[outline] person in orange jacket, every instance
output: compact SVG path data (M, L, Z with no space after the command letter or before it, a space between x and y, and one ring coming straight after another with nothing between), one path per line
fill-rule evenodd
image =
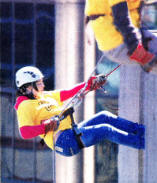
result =
M146 29L142 28L141 21L141 11L144 1L142 0L100 0L94 1L96 0L86 0L85 9L85 20L86 24L89 24L92 29L99 48L103 53L106 57L115 62L126 64L130 64L137 63L141 65L144 70L148 72L152 70L152 73L157 73L157 37Z
M64 106L64 102L76 95L86 84L84 83L86 82L80 83L72 88L72 89L48 91L44 91L45 86L43 80L44 76L38 68L30 66L27 66L20 69L16 72L17 97L15 105L20 133L23 139L29 139L34 138L38 136L45 141L48 147L60 154L64 156L71 156L76 154L80 152L82 148L88 147L96 144L105 139L107 139L118 144L122 144L133 148L140 149L144 149L145 145L145 126L119 117L107 111L102 111L96 114L89 119L83 121L76 125L73 121L72 114L74 112L71 107L62 112ZM106 79L103 77L98 75L90 78L87 84L86 91L92 91L100 88L104 84L106 83ZM60 118L57 116L62 113Z

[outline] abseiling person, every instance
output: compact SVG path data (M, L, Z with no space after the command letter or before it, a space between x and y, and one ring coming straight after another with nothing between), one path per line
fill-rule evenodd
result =
M96 144L105 139L120 144L132 147L138 149L144 149L145 145L145 139L144 135L145 131L145 126L119 117L107 111L102 111L96 114L89 119L84 120L78 124L73 125L71 116L73 112L70 108L65 111L60 119L59 123L55 116L57 116L61 113L63 108L64 102L71 98L75 95L85 86L85 82L76 85L70 89L65 89L50 91L44 91L45 84L43 80L44 76L38 68L31 66L27 66L18 70L16 73L17 97L15 105L16 110L20 134L23 139L29 139L34 138L38 136L45 141L48 147L64 156L71 156L76 154L80 152L82 148L85 148ZM92 76L89 80L85 91L92 91L98 89L107 82L103 76L99 75L97 76Z

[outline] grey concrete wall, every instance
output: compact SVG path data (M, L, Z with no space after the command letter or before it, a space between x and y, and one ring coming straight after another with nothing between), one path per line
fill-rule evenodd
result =
M157 132L156 134L157 126L157 92L156 94L157 88L157 78L154 74L148 73L143 72L139 66L121 66L120 84L119 105L119 115L126 118L136 122L142 123L146 125L146 148L144 151L140 150L136 150L128 147L123 146L119 146L118 165L118 177L119 183L156 183L157 179L157 150L156 146L157 140Z
M141 108L143 109L142 112L142 117L144 122L146 126L146 148L144 152L144 158L143 156L144 161L143 166L144 164L144 169L143 182L146 183L156 183L157 181L157 76L155 76L151 74L145 74L143 77L143 100Z
M120 81L119 102L119 116L133 121L138 122L140 118L140 107L141 91L141 87L140 83L141 79L141 69L137 66L121 66L120 71ZM138 150L128 147L119 145L118 166L118 182L121 183L138 183L139 179L139 154Z

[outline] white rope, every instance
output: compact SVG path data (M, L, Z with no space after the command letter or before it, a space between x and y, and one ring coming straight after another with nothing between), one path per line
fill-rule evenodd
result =
M90 79L95 72L97 68L98 64L100 64L103 60L105 56L103 54L98 61L96 65L88 78L89 79L85 82L85 86L78 91L71 99L68 103L64 105L64 107L62 111L59 115L59 117L61 117L65 110L70 106L70 107L74 107L75 105L75 108L79 106L80 105L82 101L81 99L82 99L84 95L83 95L88 85L88 83Z

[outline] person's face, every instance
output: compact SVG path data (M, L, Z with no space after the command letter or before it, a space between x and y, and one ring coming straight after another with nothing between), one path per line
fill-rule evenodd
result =
M44 84L43 79L41 79L36 82L36 86L38 90L34 89L33 86L29 86L27 89L27 90L28 93L32 92L35 97L42 93L44 90L45 85Z
M39 92L45 91L44 90L44 88L45 86L42 78L41 80L37 81L36 84L38 91Z

